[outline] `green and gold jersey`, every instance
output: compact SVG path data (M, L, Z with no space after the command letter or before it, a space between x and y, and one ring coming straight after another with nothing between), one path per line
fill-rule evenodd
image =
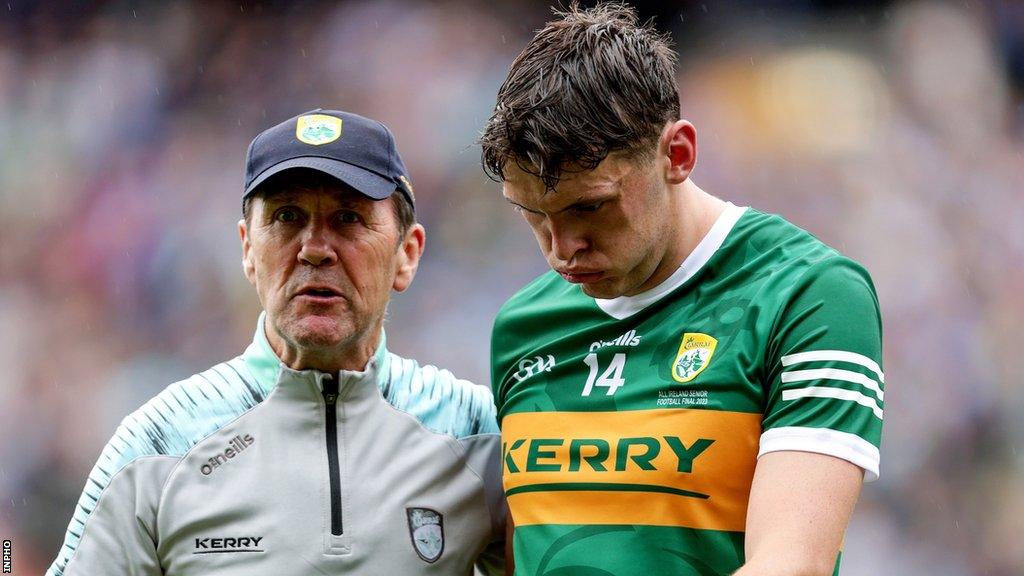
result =
M867 480L877 479L883 407L880 310L872 283L865 269L780 217L729 205L700 244L669 279L644 294L607 300L593 299L552 271L541 276L505 303L495 322L492 341L492 378L502 431L504 487L516 529L514 539L516 574L533 576L728 575L743 564L746 508L756 460L760 454L783 450L809 451L843 458L864 469Z

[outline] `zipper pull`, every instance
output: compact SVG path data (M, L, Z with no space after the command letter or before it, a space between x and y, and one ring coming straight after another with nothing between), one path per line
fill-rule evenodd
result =
M326 404L331 405L335 404L339 391L339 385L337 379L332 375L326 375L323 380L323 396Z

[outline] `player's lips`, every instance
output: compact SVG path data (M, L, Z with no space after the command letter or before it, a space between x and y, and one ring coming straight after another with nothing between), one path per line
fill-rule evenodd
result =
M584 269L574 269L570 270L559 270L558 272L567 282L579 284L590 283L600 280L604 276L604 272Z

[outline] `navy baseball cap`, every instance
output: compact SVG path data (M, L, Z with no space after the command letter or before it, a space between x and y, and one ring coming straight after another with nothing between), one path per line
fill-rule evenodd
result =
M243 200L255 193L259 186L269 178L289 169L302 168L317 170L337 179L370 198L382 201L399 189L414 206L413 189L391 132L381 122L343 111L316 109L292 118L268 129L256 136L249 146L246 159L246 173Z

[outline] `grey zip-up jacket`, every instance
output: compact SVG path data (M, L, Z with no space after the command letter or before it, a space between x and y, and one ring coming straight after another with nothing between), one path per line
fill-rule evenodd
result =
M500 549L505 513L501 484L499 435L490 391L441 370L390 354L382 343L364 371L335 374L292 370L282 365L266 341L262 314L252 343L242 355L171 386L123 420L91 472L68 529L64 544L46 576L339 575L469 574L485 549Z

